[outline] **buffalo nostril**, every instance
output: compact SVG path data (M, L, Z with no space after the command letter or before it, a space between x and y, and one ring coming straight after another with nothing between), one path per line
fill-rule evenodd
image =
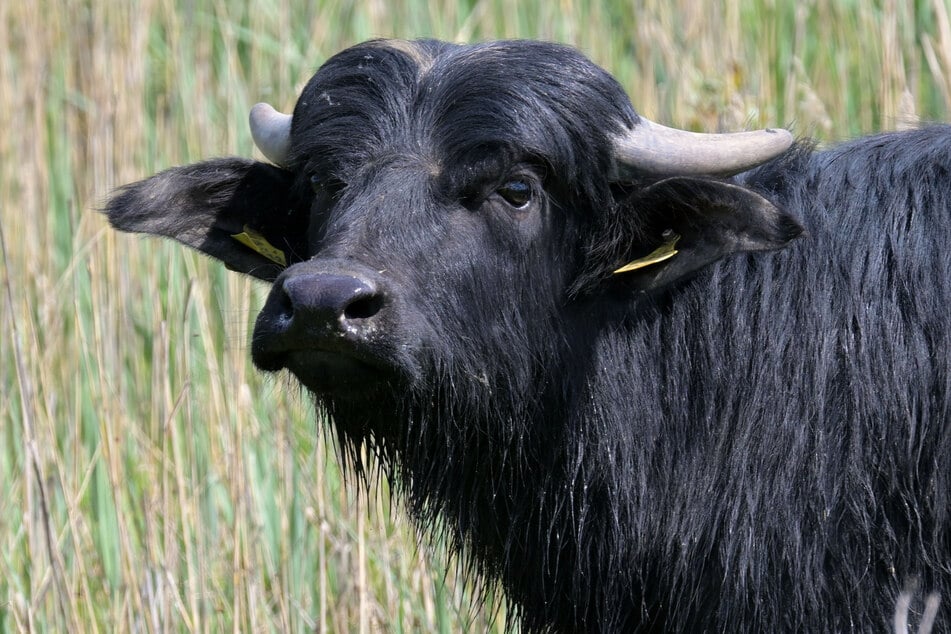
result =
M294 303L290 294L284 290L284 292L279 293L275 304L275 308L274 312L281 318L285 320L290 320L294 314Z
M373 294L367 296L354 298L356 299L346 306L344 313L344 317L351 320L356 319L367 319L372 317L379 312L383 304L383 299L381 295L377 294Z

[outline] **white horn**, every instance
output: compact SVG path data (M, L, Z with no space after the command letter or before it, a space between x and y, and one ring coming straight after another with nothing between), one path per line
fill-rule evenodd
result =
M783 129L769 129L745 132L718 134L697 133L670 128L641 117L639 122L631 131L614 139L614 165L612 179L619 179L638 171L662 175L702 175L727 176L750 169L779 155L789 148L794 140L791 133Z
M286 166L289 152L292 115L280 113L267 103L258 103L251 108L249 119L251 133L255 144L268 160L279 166Z

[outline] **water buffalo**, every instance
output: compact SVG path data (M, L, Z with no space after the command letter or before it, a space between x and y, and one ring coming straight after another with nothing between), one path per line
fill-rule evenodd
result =
M860 139L823 152L779 129L710 136L665 128L638 115L617 81L573 49L548 43L513 41L462 46L434 41L371 41L342 51L324 64L307 84L289 116L260 103L250 113L254 140L271 163L228 157L175 168L120 189L107 205L108 218L117 229L168 236L273 285L252 336L252 360L264 371L290 370L309 390L353 461L368 446L420 525L445 532L469 568L505 588L523 631L858 632L889 630L899 594L916 588L906 617L929 626L923 597L951 597L951 129L942 126Z

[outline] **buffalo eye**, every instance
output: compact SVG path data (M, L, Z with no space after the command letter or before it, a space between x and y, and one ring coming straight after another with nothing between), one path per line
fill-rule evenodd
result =
M323 183L319 176L315 174L309 177L309 182L312 189L316 194L322 187Z
M531 200L532 196L532 187L530 183L525 180L519 179L514 179L504 183L496 192L510 205L514 208L520 210L525 208Z

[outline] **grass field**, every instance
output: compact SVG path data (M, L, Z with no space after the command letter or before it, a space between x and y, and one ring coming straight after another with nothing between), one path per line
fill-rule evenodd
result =
M951 97L951 27L947 0L901 2L897 0L700 2L694 0L599 3L564 0L315 1L289 9L279 2L152 0L137 2L0 2L0 566L0 632L246 632L497 631L504 630L506 607L490 595L484 610L448 563L440 547L416 536L382 483L372 482L368 492L338 471L333 448L305 397L289 379L265 379L250 366L247 338L267 289L175 245L113 233L96 211L112 188L166 167L217 155L255 155L246 123L249 106L262 99L289 111L301 86L323 60L345 46L374 36L429 37L463 41L515 37L552 39L575 45L617 76L641 112L658 121L700 131L781 125L826 142L928 120L948 120Z

